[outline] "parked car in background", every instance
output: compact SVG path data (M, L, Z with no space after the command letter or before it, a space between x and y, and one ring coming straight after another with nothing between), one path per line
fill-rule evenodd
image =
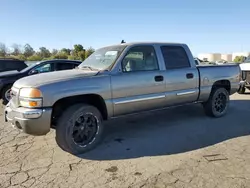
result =
M239 65L241 69L241 77L240 86L238 92L240 94L244 94L247 87L248 90L250 90L250 57L248 57L244 62Z
M19 71L27 67L28 66L24 61L16 59L10 58L0 58L0 72L15 70Z
M218 118L224 116L227 112L229 108L229 96L237 92L240 78L240 70L239 65L222 65L216 66L202 65L195 65L194 58L190 50L186 44L150 42L138 42L136 43L125 43L104 47L97 50L86 59L79 65L78 69L63 71L41 75L35 75L23 78L15 82L12 88L12 97L5 109L5 120L25 133L33 135L44 135L48 133L52 127L56 129L56 140L58 145L64 150L74 154L84 153L92 149L98 145L102 139L105 127L102 121L126 115L151 111L177 106L198 103L203 105L205 113L209 116Z
M3 101L3 104L7 104L10 99L10 91L12 86L14 82L21 78L32 75L37 74L48 72L59 71L63 70L72 69L79 65L82 61L74 60L70 60L59 59L55 60L50 60L38 62L19 71L18 70L8 71L0 73L0 97Z

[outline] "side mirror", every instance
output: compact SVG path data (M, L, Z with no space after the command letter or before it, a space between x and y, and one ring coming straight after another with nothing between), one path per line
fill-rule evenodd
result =
M37 70L32 70L30 73L30 75L38 74L40 72Z

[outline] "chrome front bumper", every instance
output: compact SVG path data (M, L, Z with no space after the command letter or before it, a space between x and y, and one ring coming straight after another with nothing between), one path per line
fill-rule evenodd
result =
M19 129L23 131L25 133L33 135L43 135L47 134L50 130L51 120L52 108L36 109L22 108L24 107L12 108L8 103L5 108L4 113L5 121L11 123L14 127Z

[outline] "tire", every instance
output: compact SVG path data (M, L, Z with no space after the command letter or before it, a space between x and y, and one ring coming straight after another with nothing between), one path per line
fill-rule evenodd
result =
M203 107L206 115L217 118L224 116L227 112L229 105L229 95L228 91L224 88L213 88L211 92L210 96L207 102L203 103Z
M68 108L60 117L56 126L56 142L63 150L68 152L74 155L82 154L95 148L99 144L103 137L103 133L104 129L102 115L96 107L85 104L77 104ZM93 134L89 143L82 144L78 143L79 139L83 139L83 135L84 137L91 136ZM91 130L92 128L92 132L88 133L84 132ZM89 121L89 123L86 122Z
M240 94L244 94L246 89L245 88L245 87L240 86L240 87L237 92Z
M1 97L3 101L3 104L6 105L9 101L9 99L7 97L7 92L10 91L10 90L12 86L13 85L8 85L4 87L1 93Z

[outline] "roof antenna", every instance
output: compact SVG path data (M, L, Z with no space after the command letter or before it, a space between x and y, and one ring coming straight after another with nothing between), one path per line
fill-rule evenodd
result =
M121 42L122 45L122 43L126 43L123 39Z

